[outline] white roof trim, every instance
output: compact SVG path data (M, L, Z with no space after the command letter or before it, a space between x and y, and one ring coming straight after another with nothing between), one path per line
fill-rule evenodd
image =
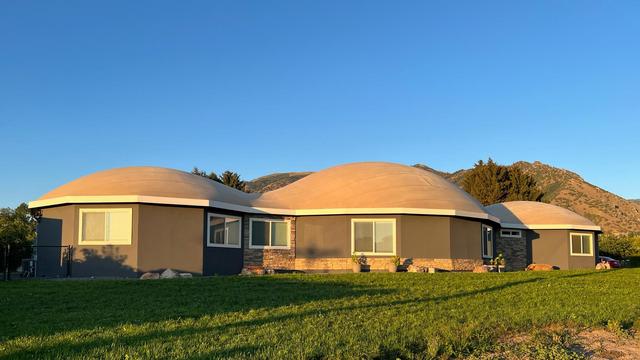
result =
M587 225L565 224L529 224L507 223L502 223L501 226L502 228L523 229L538 230L563 229L576 230L580 230L601 231L601 227L594 225Z
M256 214L272 214L298 216L311 215L369 214L403 214L434 215L455 216L485 219L500 223L498 218L487 213L463 211L452 209L395 208L351 208L307 209L287 209L245 206L219 201L213 201L206 199L198 199L163 197L131 195L113 195L109 196L66 196L29 202L29 208L37 208L64 204L79 203L146 203L189 206L211 207Z

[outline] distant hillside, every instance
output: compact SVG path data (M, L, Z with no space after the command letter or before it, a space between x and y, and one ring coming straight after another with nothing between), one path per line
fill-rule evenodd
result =
M640 199L630 199L629 201L640 204Z
M518 168L534 177L545 195L542 201L567 208L588 218L608 232L623 233L632 231L640 233L640 200L628 200L600 188L587 182L575 173L567 170L550 166L537 161L532 163L521 161L510 165ZM249 189L255 192L263 192L273 190L285 186L310 174L312 172L296 172L294 173L280 173L264 176L248 182ZM438 174L457 184L460 184L467 170L463 169L452 173L439 171L422 164L416 164L415 167Z
M280 188L296 181L312 173L310 172L291 172L287 173L276 173L268 175L263 176L250 181L246 181L247 189L251 192L265 192L274 190Z

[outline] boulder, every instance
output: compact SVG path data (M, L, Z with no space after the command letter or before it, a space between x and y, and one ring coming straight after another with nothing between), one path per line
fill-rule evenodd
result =
M143 274L142 274L139 279L142 280L147 280L158 279L160 278L160 274L152 272L147 272Z
M531 264L525 269L528 271L550 271L557 270L559 269L555 266L548 264Z
M160 278L165 279L169 279L178 277L178 273L169 268L170 269L167 269L160 274Z

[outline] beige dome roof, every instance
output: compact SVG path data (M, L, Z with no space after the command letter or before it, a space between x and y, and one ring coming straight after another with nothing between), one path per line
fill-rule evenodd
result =
M103 202L124 202L129 196L133 202L145 202L145 198L151 202L161 202L156 198L189 199L199 200L204 202L219 201L240 205L249 205L250 201L258 195L248 194L226 186L206 178L181 171L158 167L126 167L97 172L80 178L63 185L42 196L36 203L40 202L44 204L57 199L62 200L73 197L73 201L84 202ZM176 202L166 201L170 203Z
M545 203L529 201L513 201L504 203L494 204L486 207L487 212L501 220L501 226L505 228L553 229L578 229L601 231L600 227L596 225L588 219L567 209L553 205Z
M399 213L459 216L498 220L487 213L479 202L458 187L434 173L405 165L379 162L364 162L338 166L319 171L280 189L262 194L248 194L196 175L177 170L155 167L127 167L97 172L70 182L57 188L31 203L29 207L40 207L71 203L153 203L213 207L256 213L267 213L285 215L371 214Z
M454 215L489 218L479 202L455 185L434 173L409 166L382 162L361 162L332 167L312 174L282 188L264 194L253 202L254 207L290 209L296 209L299 214L348 213L414 213Z

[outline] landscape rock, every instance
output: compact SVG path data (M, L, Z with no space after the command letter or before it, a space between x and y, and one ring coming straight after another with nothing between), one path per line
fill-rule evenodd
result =
M253 273L247 268L242 268L240 275L246 276L253 275Z
M160 278L165 279L170 279L178 277L178 273L174 271L171 269L166 269L165 271L160 274Z
M190 273L179 273L179 277L182 278L191 278L194 276Z
M528 271L550 271L557 270L559 269L555 266L548 264L531 264L525 269Z
M158 279L160 278L160 274L152 272L147 272L143 274L142 274L139 279L142 280L147 280Z
M412 264L407 267L407 272L421 272L419 273L426 272L428 269L426 267L414 265L415 264Z

